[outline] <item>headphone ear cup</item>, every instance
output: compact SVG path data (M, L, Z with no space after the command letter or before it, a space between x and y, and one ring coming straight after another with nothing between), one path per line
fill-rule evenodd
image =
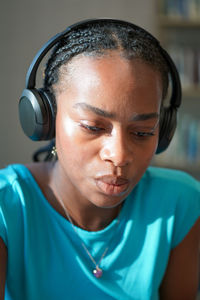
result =
M160 128L159 133L159 140L157 149L156 154L158 154L166 150L170 143L174 135L177 124L177 109L172 107L165 107L161 110L160 125L159 123Z
M19 117L22 128L24 132L28 137L34 141L49 140L54 138L55 134L55 102L51 94L47 92L42 89L36 90L38 89L25 89L22 94L19 103Z

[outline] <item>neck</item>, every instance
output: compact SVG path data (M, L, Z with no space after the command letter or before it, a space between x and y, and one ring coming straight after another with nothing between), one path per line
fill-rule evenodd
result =
M69 179L65 177L58 163L56 163L53 168L51 175L51 180L50 184L52 192L54 199L54 203L56 210L68 219L66 213L66 209L72 220L73 224L85 230L90 231L97 231L101 230L107 226L117 217L119 213L121 208L121 204L115 207L109 208L104 208L96 206L87 199L83 198L82 195L69 184Z

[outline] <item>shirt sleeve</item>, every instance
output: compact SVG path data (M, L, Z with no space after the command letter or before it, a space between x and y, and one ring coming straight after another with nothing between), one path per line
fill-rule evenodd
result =
M174 228L172 240L172 248L176 247L184 238L189 232L192 227L200 216L200 182L199 182L190 176L186 175L180 187L179 188L179 195L178 193L176 208L175 213Z
M6 246L8 246L7 231L7 227L5 217L5 209L4 200L6 196L6 194L7 194L7 197L9 193L6 193L5 189L2 190L0 190L0 236L3 240Z
M13 193L12 188L12 184L13 176L11 168L0 169L0 236L3 240L7 247L8 245L8 232L9 214L10 208L12 205Z

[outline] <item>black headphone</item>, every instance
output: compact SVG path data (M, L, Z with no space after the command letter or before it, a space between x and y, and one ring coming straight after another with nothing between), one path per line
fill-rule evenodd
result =
M93 23L93 24L98 23L115 22L131 26L135 29L143 30L151 38L156 42L160 51L168 66L170 72L172 85L172 90L170 104L168 107L163 107L160 118L160 127L158 147L156 153L160 153L167 149L171 141L175 131L177 123L177 110L181 104L181 85L179 76L175 65L168 53L162 48L158 40L145 30L137 25L125 21L113 19L91 19L76 23L66 28L63 32L59 33L50 39L38 52L34 58L28 70L26 77L26 89L24 89L19 102L19 116L21 125L24 132L29 138L35 141L46 140L52 140L55 136L55 114L56 116L55 102L51 94L43 89L39 89L35 88L36 78L36 74L40 63L49 50L60 40L71 32L72 29L77 29L88 24Z

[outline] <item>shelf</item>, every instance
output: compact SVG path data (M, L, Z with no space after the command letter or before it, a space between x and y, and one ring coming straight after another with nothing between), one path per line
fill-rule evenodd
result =
M163 27L172 28L189 28L193 29L195 28L200 29L200 18L190 19L184 18L180 16L181 17L176 16L178 17L169 16L161 15L159 17L159 25Z

